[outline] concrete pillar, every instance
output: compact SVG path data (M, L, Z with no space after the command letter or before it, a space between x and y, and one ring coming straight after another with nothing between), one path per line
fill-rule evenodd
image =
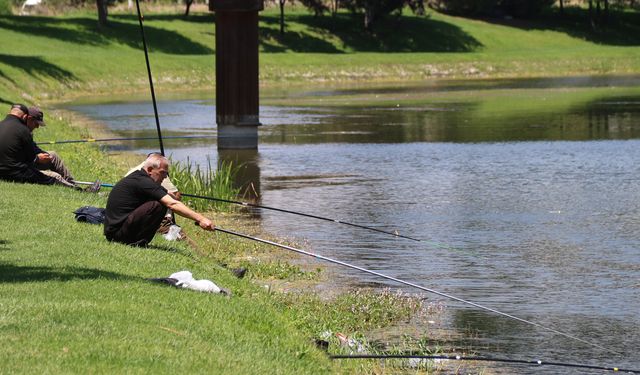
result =
M218 130L218 149L257 149L258 145L259 108L258 55L258 12L263 9L263 0L210 0L209 9L215 12L216 26L216 119Z

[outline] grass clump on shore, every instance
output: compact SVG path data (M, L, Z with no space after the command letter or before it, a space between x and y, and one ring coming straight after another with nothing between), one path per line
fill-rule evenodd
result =
M207 164L202 167L198 164L193 164L188 157L186 162L175 161L171 161L169 174L173 183L177 186L179 186L181 191L187 192L192 195L196 195L226 200L235 200L240 191L240 188L235 188L233 182L238 171L238 167L234 166L231 162L221 161L216 169L212 166L210 158L207 158ZM228 211L232 210L231 204L225 202L187 197L182 198L187 205L196 210L207 210Z

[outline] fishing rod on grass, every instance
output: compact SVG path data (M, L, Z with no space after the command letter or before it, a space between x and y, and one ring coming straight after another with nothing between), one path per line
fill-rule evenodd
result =
M151 140L157 140L159 137L129 137L125 138L100 138L96 139L92 138L73 140L62 140L36 142L37 145L56 144L86 143L112 142L119 141ZM217 135L190 135L186 136L164 136L163 139L196 139L217 138Z
M215 230L223 233L282 248L300 254L313 257L324 261L370 274L385 279L389 280L437 295L499 315L514 320L552 332L565 337L611 353L621 355L623 354L603 346L583 339L578 337L532 321L522 318L467 300L445 293L410 282L403 280L361 267L338 260L279 243L216 227ZM195 225L200 225L196 221Z
M454 356L442 355L375 355L362 354L364 355L332 355L328 357L335 360L340 359L409 359L432 360L448 360L471 361L496 362L500 363L521 364L537 366L550 366L576 368L598 370L629 373L636 374L640 374L640 370L627 369L616 367L610 367L571 363L536 360L522 360L488 357L484 357L462 356L458 355Z

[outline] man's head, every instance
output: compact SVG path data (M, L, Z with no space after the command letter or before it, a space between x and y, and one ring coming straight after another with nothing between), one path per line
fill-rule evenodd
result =
M143 169L155 182L160 183L167 177L168 173L169 166L169 162L167 158L158 153L153 153L148 156L143 165Z
M37 107L30 107L28 110L28 114L26 119L26 123L30 130L34 131L33 130L41 126L46 126L44 119L44 115L42 111Z
M26 122L26 117L28 114L28 109L24 104L16 103L11 106L10 114L14 116L19 118L22 122Z

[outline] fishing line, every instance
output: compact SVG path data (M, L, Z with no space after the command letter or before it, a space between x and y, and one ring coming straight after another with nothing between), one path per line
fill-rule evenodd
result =
M487 311L530 325L546 330L571 339L603 350L614 354L622 355L623 354L592 342L585 340L575 336L519 317L488 307L448 294L393 277L341 261L275 242L216 227L215 230L232 235L271 245L336 264L380 277L389 280L418 289L450 299Z
M103 142L122 141L145 140L157 140L157 137L130 137L126 138L103 138L97 139L91 138L75 140L48 141L37 142L36 144L40 145L51 144L59 144L82 143L92 143ZM182 139L217 138L217 135L191 135L189 136L166 136L162 139Z
M153 107L154 111L160 149L161 154L165 155L162 136L161 131L157 107L153 82L149 60L147 47L146 40L144 32L143 23L143 17L140 10L139 0L136 0L136 4L139 22L144 52L150 87L152 98Z
M497 362L504 363L523 364L541 366L554 366L600 370L631 373L640 373L640 370L626 369L615 367L597 366L593 365L579 364L560 362L554 362L538 360L521 360L487 357L468 357L456 355L457 356L437 355L365 355L330 355L329 359L432 359L447 360L474 361Z

